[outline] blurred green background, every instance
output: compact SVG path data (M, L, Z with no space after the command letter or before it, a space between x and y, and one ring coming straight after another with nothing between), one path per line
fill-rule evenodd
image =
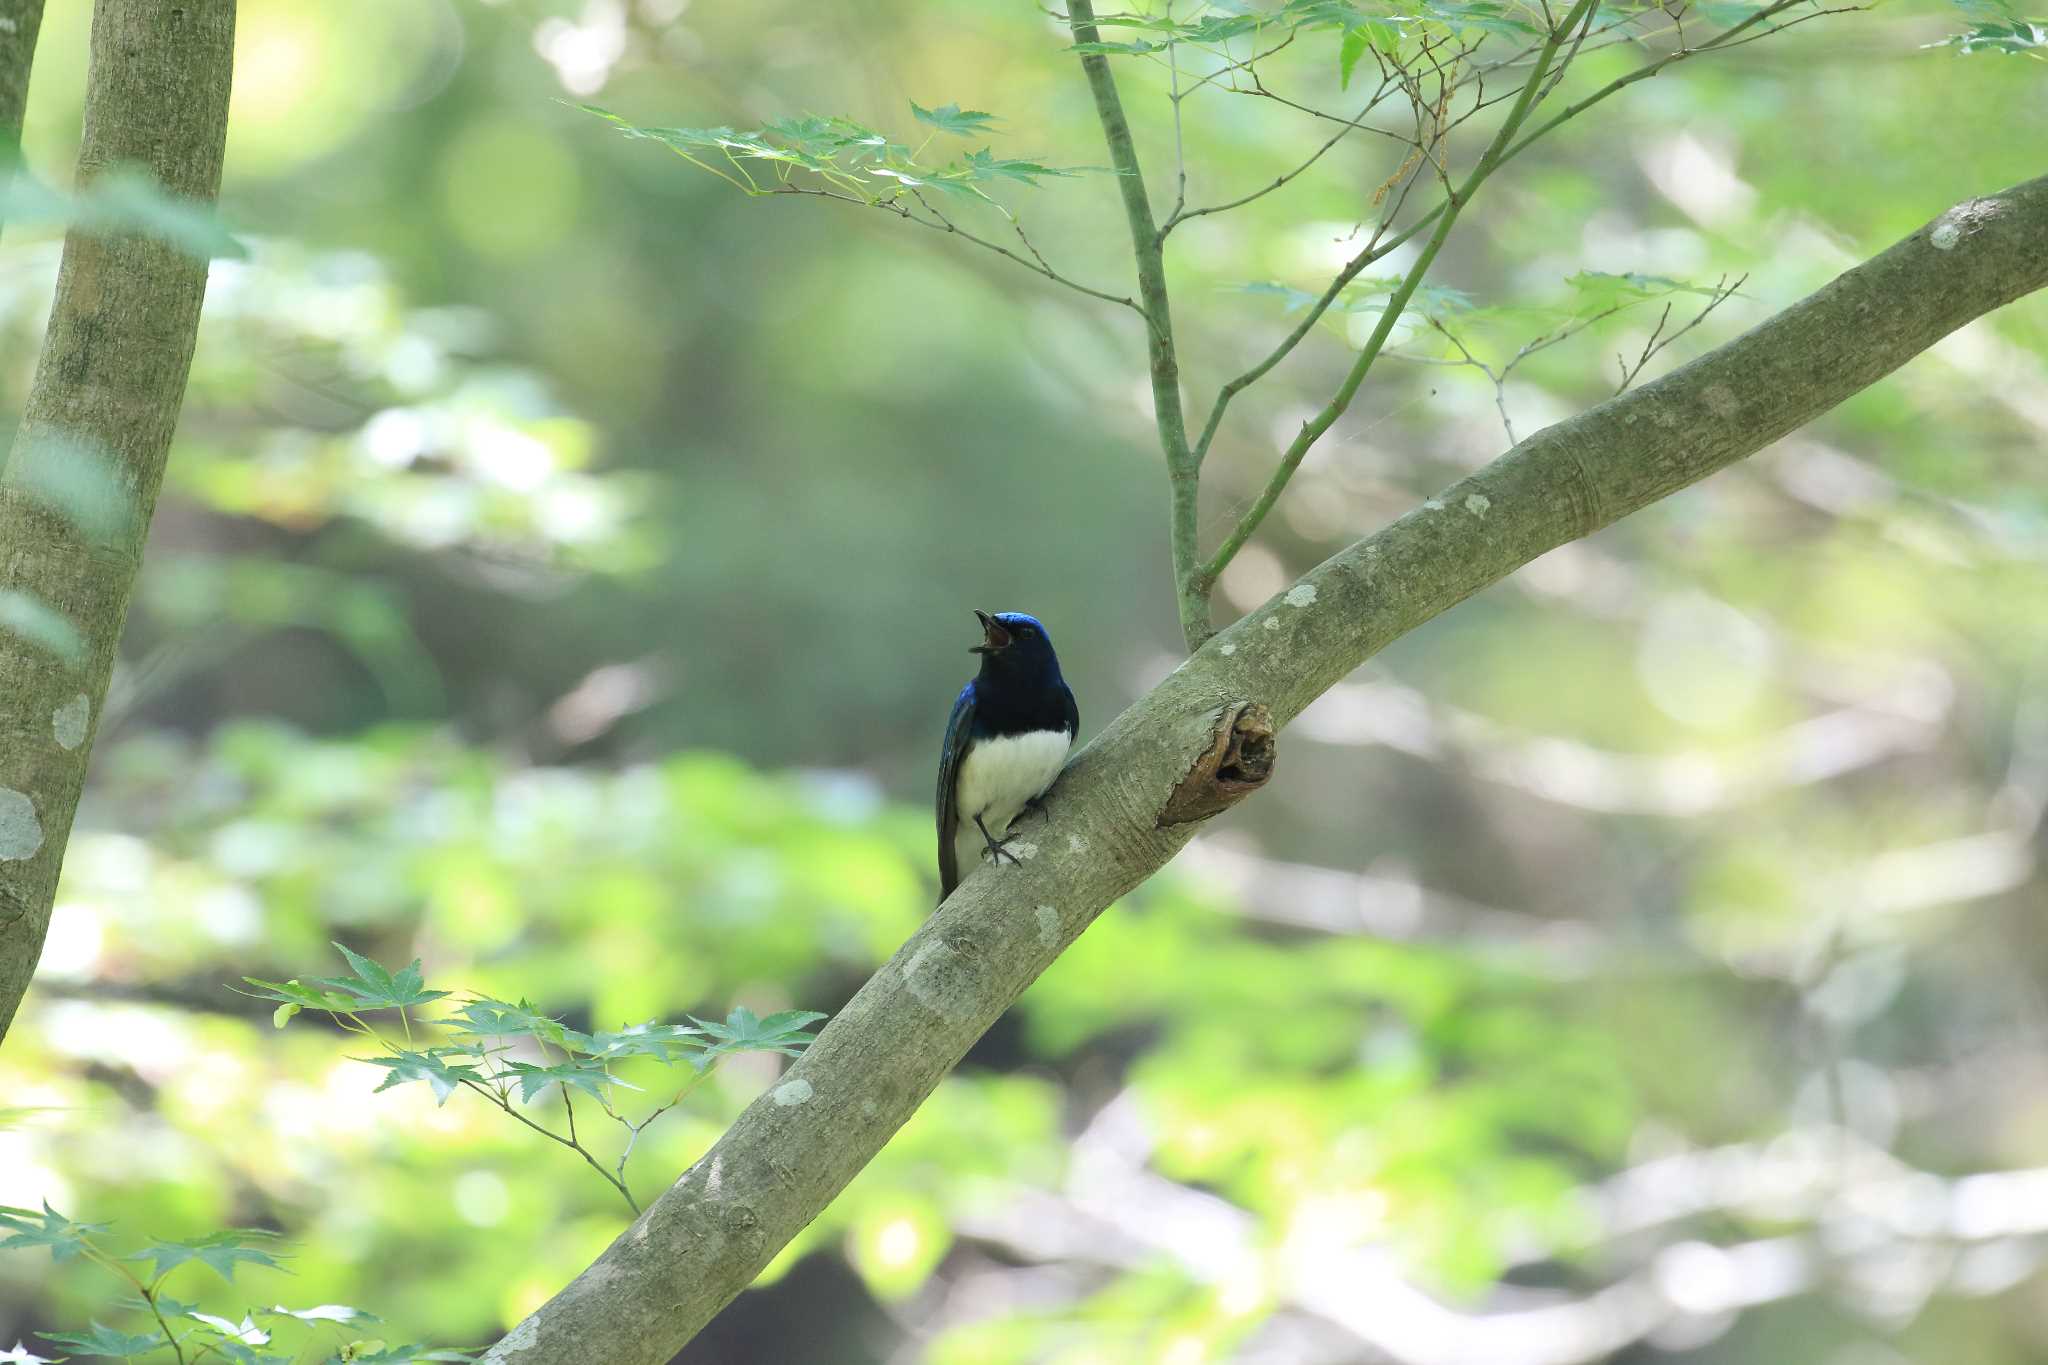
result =
M50 1204L141 1239L264 1225L291 1239L291 1269L184 1287L213 1311L344 1301L381 1314L391 1339L482 1344L551 1294L623 1227L618 1200L576 1160L478 1104L411 1086L377 1096L359 1044L307 1020L282 1031L228 983L333 972L332 938L451 987L526 998L582 1027L841 1003L931 907L930 772L979 608L1032 610L1051 626L1090 735L1175 662L1163 501L1135 319L888 216L813 200L754 200L571 107L589 99L642 123L749 127L791 113L841 113L912 140L911 100L994 111L1005 153L1098 166L1101 136L1059 24L1029 4L671 0L249 0L242 8L223 212L252 255L215 266L192 387L36 990L0 1057L0 1205ZM2048 305L2033 299L1973 327L1755 460L1531 567L1388 650L1289 731L1277 781L1101 922L1032 990L853 1187L680 1359L692 1362L1487 1362L2028 1362L2048 1357L2048 885L2040 866L2048 785ZM1922 50L1962 21L1937 7L1884 6L1677 67L1573 122L1491 183L1431 278L1495 306L1466 339L1496 361L1551 325L1579 270L1748 280L1650 374L1733 335L1958 201L2042 172L2048 70L2023 58ZM1492 386L1468 369L1385 362L1220 585L1219 613L1242 611L1504 445ZM1247 210L1187 224L1171 259L1192 409L1290 325L1254 280L1318 289L1400 151L1362 142ZM1349 362L1350 315L1238 403L1210 461L1203 518L1212 546ZM1285 107L1220 91L1184 109L1191 201L1230 199L1300 161L1326 135ZM1502 395L1522 433L1608 395L1658 316L1652 303L1531 358ZM1120 293L1130 274L1113 182L1087 175L1005 197L1056 267ZM24 140L35 173L66 184L79 126L88 5L50 0ZM0 1339L122 1317L101 1273L0 1252ZM0 251L0 406L21 407L59 243L11 227ZM677 1173L776 1072L755 1056L724 1069L634 1157L643 1193ZM1166 73L1121 68L1156 197L1171 195ZM1338 107L1331 44L1304 44L1275 72ZM1635 60L1624 48L1587 55L1568 89L1591 89Z

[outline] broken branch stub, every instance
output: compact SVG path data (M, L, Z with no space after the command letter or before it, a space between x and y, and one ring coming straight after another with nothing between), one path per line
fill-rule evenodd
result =
M1275 728L1270 710L1259 702L1240 702L1222 709L1216 717L1210 744L1180 780L1157 819L1161 827L1205 820L1231 807L1264 785L1271 777L1276 759Z

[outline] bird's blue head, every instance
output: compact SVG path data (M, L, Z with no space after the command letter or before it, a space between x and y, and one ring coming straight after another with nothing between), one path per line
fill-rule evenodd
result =
M1052 642L1042 623L1030 615L1012 612L992 614L976 610L984 631L984 641L970 651L983 656L981 675L1019 681L1055 680L1059 678L1059 666Z

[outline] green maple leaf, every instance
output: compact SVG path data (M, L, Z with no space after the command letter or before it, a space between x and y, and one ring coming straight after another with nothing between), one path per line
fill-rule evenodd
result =
M281 1262L271 1253L254 1244L277 1235L258 1229L230 1229L191 1241L160 1241L126 1259L154 1262L151 1279L156 1279L185 1264L198 1263L213 1269L225 1279L232 1280L235 1267L243 1263L282 1269Z
M352 977L314 978L313 984L350 995L357 999L354 1009L379 1009L420 1005L448 996L449 992L424 990L420 959L394 973L337 942L332 945L345 956L354 973Z
M89 1333L63 1333L45 1332L40 1334L44 1340L92 1355L128 1359L165 1348L168 1343L166 1337L159 1333L140 1335L124 1333L100 1324L94 1320Z
M935 109L927 109L912 101L911 106L915 119L941 131L961 136L972 136L995 131L991 126L997 117L984 111L964 110L956 104L948 104Z
M579 1057L566 1062L543 1067L521 1062L509 1062L507 1071L518 1078L521 1101L529 1103L552 1083L580 1089L601 1100L605 1098L605 1087L612 1085L622 1085L629 1089L640 1089L608 1075L601 1063L591 1058Z
M714 1042L708 1056L751 1051L771 1051L794 1057L814 1039L804 1031L811 1023L828 1017L818 1012L793 1010L774 1013L759 1019L745 1006L733 1008L724 1024L690 1017Z
M996 158L986 147L969 154L964 160L965 169L977 180L1006 179L1035 187L1041 177L1074 177L1078 172L1069 169L1057 168L1024 159Z
M437 1104L441 1104L465 1081L482 1081L485 1077L475 1066L446 1060L451 1056L462 1057L473 1055L457 1048L436 1048L425 1051L402 1051L390 1056L357 1058L352 1059L388 1068L387 1075L372 1093L378 1093L402 1084L415 1081L426 1081L435 1093Z
M105 1231L109 1225L73 1222L50 1208L46 1201L41 1212L0 1206L0 1228L11 1229L14 1234L0 1241L0 1249L41 1246L49 1248L54 1261L63 1261L79 1254L86 1248L85 1238L92 1234Z
M528 1001L521 999L516 1005L488 997L479 997L466 1002L447 1021L461 1035L486 1040L513 1037L533 1037L563 1046L571 1036L578 1038L585 1036L566 1029L556 1018L540 1014Z
M630 1056L649 1056L668 1064L687 1059L710 1047L701 1029L684 1025L668 1025L650 1022L617 1031L601 1031L586 1038L579 1049L595 1057L609 1059Z

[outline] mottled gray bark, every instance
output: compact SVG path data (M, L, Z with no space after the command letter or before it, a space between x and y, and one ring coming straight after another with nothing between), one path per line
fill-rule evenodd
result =
M0 0L0 192L5 192L19 159L19 142L35 50L45 0ZM4 227L4 215L0 215L0 227Z
M1664 378L1543 431L1376 534L1348 548L1215 638L1112 724L1073 761L1054 790L1044 830L1028 827L1021 866L976 871L853 999L785 1076L582 1274L498 1344L485 1359L510 1365L659 1365L684 1344L849 1182L1002 1012L1108 904L1152 874L1186 842L1197 825L1161 822L1169 810L1211 810L1217 804L1188 799L1188 770L1213 749L1219 717L1262 704L1279 725L1388 643L1554 547L1592 532L1761 448L1878 380L1964 323L2048 284L2048 178L1963 205L1750 332Z
M18 439L0 467L0 1039L4 1037L40 954L64 852L190 366L206 278L206 263L153 237L73 229L65 241L53 309ZM95 10L78 182L81 189L117 166L142 168L170 195L211 202L219 187L230 82L235 8L233 0L98 0Z

